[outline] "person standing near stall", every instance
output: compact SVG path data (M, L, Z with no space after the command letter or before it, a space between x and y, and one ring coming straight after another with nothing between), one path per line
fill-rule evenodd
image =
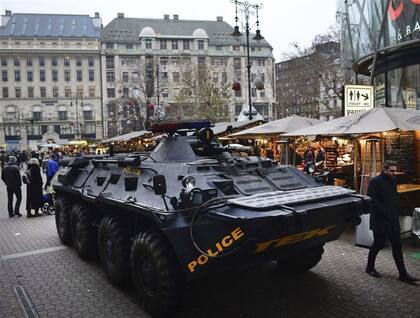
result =
M373 210L370 217L370 228L373 232L374 240L369 252L366 273L376 278L380 278L381 274L375 270L375 263L376 257L380 250L384 247L386 238L388 238L391 244L393 257L399 272L399 280L408 283L413 283L419 280L408 274L404 262L401 243L399 217L400 213L400 209L396 183L395 178L395 174L397 170L397 163L389 161L384 164L384 168L381 174L371 179L368 186L368 196L372 197Z
M27 217L29 218L33 216L31 213L31 209L35 209L35 216L39 216L39 209L41 208L42 204L43 191L42 190L42 180L40 168L38 159L33 158L28 161L28 167L23 177L23 181L27 186L27 194L26 203Z

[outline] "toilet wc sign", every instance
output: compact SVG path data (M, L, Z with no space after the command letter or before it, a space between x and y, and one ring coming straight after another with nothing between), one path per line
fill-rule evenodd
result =
M374 90L373 86L363 85L345 85L345 116L350 115L361 112L368 111L374 107Z

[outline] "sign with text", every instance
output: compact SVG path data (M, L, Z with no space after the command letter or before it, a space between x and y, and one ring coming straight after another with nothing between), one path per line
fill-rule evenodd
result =
M363 85L345 85L345 116L350 115L361 112L368 111L374 107L374 101L373 86Z
M407 88L402 90L402 95L404 100L405 106L408 109L416 109L417 94L415 89L413 88Z

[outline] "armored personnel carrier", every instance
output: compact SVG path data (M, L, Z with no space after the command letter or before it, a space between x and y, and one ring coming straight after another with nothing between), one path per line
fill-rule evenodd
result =
M257 157L235 157L214 138L209 122L174 122L153 124L152 131L167 134L153 152L121 155L67 158L60 161L60 169L52 181L55 193L56 223L59 238L65 244L72 244L81 258L88 259L99 257L108 279L116 285L132 281L147 309L155 316L165 316L174 311L180 302L185 284L192 280L229 269L263 263L275 260L285 269L296 272L307 272L321 260L324 243L337 239L351 222L358 222L360 214L369 212L369 199L348 189L318 184L309 176L290 166L278 166L275 162Z

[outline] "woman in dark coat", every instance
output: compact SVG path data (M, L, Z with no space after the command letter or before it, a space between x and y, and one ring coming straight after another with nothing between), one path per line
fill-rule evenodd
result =
M33 158L28 161L28 168L25 173L27 181L27 195L26 204L27 216L28 218L33 216L31 213L31 209L35 209L35 216L39 216L39 210L42 206L43 196L42 186L43 184L38 159Z

